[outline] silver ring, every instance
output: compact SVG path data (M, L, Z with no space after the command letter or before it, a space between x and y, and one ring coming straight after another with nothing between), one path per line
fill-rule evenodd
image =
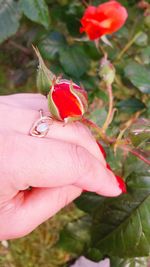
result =
M35 122L30 130L29 134L32 136L41 138L46 136L49 130L49 126L53 124L53 120L50 116L46 116L43 114L43 110L41 109L39 110L40 116L41 117L37 120Z

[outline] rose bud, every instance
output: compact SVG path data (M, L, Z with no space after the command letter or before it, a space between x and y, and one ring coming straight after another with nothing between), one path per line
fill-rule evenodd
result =
M58 82L54 81L52 87L51 85L50 91L48 95L49 111L50 109L51 114L55 119L67 122L76 120L80 120L85 112L86 112L88 104L87 99L87 94L85 90L71 81L62 79Z
M106 55L105 58L104 56L100 62L99 76L102 78L103 78L103 79L108 86L112 84L114 82L115 76L115 69L111 62L108 60L107 59Z
M85 32L88 36L90 40L94 40L99 38L107 34L111 34L119 30L124 24L126 20L128 15L126 10L121 4L116 1L113 0L108 2L98 5L100 6L94 7L96 6L90 6L86 9L84 14L80 21L82 25L80 29L80 33Z

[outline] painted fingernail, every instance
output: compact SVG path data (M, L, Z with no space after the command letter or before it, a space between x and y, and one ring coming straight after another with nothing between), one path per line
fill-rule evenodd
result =
M119 185L120 190L121 188L122 193L127 193L126 185L122 178L118 176L115 176Z
M107 169L111 170L112 172L112 170L109 164L107 162L106 165Z

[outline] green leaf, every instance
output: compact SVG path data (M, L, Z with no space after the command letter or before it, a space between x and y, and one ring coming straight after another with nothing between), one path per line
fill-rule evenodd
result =
M144 257L149 255L150 251L150 225L149 221L150 215L150 175L149 168L145 164L138 160L136 166L140 165L136 171L136 169L127 177L126 181L128 186L127 188L128 194L124 194L117 198L112 198L110 199L106 198L100 208L95 209L93 216L92 237L92 246L100 250L103 255L113 256L122 258L133 257Z
M142 47L147 45L148 43L148 36L145 32L141 32L141 33L137 39L136 37L135 43L136 45L141 46L142 46Z
M136 98L131 98L129 99L123 100L119 102L118 102L116 106L121 110L126 113L132 114L133 113L145 108L145 106L143 102Z
M126 78L130 80L132 84L136 87L143 93L150 93L150 69L145 68L145 67L133 62L131 62L126 66L124 71Z
M102 125L103 125L105 121L107 116L107 112L105 108L100 108L102 109L96 109L90 113L90 120L91 120L97 124L98 126L102 127Z
M50 19L49 14L48 6L46 4L44 0L20 0L20 5L22 9L22 10L26 17L33 21L38 23L42 25L47 29L49 28Z
M150 46L148 46L141 51L141 56L142 62L146 65L150 63Z
M84 50L83 47L74 45L72 46L63 48L60 52L60 61L63 68L64 68L65 72L71 76L78 78L81 76L86 72L89 67L89 61L87 55Z
M100 208L100 207L103 203L105 199L105 198L94 193L88 192L84 192L86 193L83 193L80 197L75 200L75 203L79 209L83 210L83 211L88 213L93 214L95 210L96 209Z
M132 143L135 147L140 146L147 141L150 140L150 120L142 118L141 118L137 120L132 126L129 130L129 136Z
M19 8L18 3L12 0L0 0L0 43L2 42L12 35L16 33L19 27L19 20L21 16L21 11Z
M98 249L94 248L89 248L84 254L85 257L93 261L98 262L101 260L103 260L103 255L102 254Z
M111 267L148 267L148 258L140 257L142 258L132 258L126 259L112 258L111 261Z
M67 225L60 233L60 238L57 244L58 247L60 247L65 250L70 252L79 254L83 252L88 246L90 241L90 233L91 221L89 217L87 216L77 219L79 220L68 223Z
M48 59L49 60L54 60L58 54L60 50L64 46L66 45L66 41L64 36L61 33L57 32L51 32L47 34L39 44L38 46L44 58Z

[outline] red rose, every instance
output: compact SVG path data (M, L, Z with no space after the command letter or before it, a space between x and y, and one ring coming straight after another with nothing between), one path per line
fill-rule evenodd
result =
M61 80L58 82L51 86L50 91L48 96L49 108L49 109L51 113L54 118L63 121L70 121L77 120L81 119L81 118L87 109L87 94L85 90L79 86L72 82L67 80Z
M128 15L126 10L121 4L116 1L112 0L112 1L107 2L96 7L94 6L90 6L86 9L84 14L81 20L82 27L80 29L80 33L85 32L88 36L90 40L94 40L99 38L107 34L111 34L115 32L121 28L124 24L126 20Z

